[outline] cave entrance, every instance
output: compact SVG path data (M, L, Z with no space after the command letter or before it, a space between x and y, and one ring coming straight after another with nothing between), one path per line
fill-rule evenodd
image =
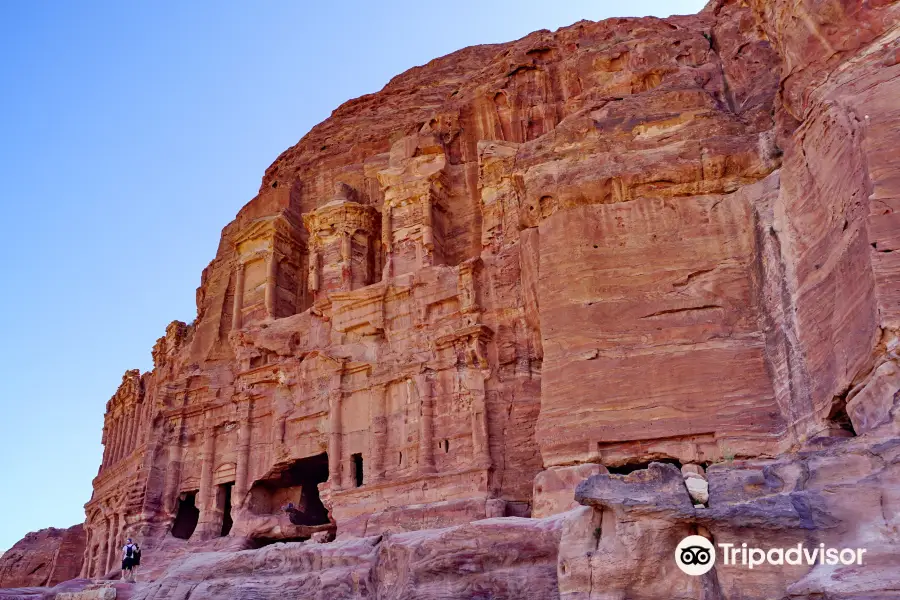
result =
M223 511L223 517L222 528L220 534L223 537L229 534L233 526L232 509L232 494L234 482L229 482L218 486L217 496L217 505L222 507Z
M176 515L171 532L174 537L182 539L189 539L196 528L199 518L199 510L196 505L196 498L198 491L193 491L183 492L180 496Z
M248 507L251 513L261 515L279 514L286 511L292 524L307 526L325 525L330 523L329 515L319 496L318 484L328 480L328 462L327 453L297 460L265 478L254 483L250 490Z

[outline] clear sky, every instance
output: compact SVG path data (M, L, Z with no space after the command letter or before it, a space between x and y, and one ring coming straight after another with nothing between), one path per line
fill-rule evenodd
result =
M81 523L102 453L100 442L104 408L126 369L152 369L151 347L172 319L192 321L201 271L214 256L221 230L256 192L266 166L345 100L379 90L393 75L465 46L514 40L538 29L555 29L582 19L695 13L705 0L459 0L445 4L415 1L118 2L1 2L0 9L0 315L3 325L0 347L0 553L32 529Z

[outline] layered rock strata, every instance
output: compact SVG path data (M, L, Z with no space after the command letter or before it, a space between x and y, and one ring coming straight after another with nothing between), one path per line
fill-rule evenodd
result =
M696 16L583 22L556 32L538 32L512 44L469 48L397 77L381 92L346 103L267 170L260 192L224 230L217 257L204 272L194 323L173 323L154 349L154 371L127 373L107 412L104 441L107 450L86 515L90 546L83 574L97 576L114 568L117 541L130 534L152 546L169 535L203 542L226 534L264 542L307 538L317 526L362 536L451 525L494 516L530 515L536 476L544 469L576 463L613 466L664 454L686 460L716 461L728 448L745 456L777 451L808 430L827 426L823 417L795 433L778 397L778 364L766 328L754 203L736 191L764 178L780 165L774 134L778 55L747 8L729 4ZM548 515L571 499L540 509Z
M50 528L30 533L0 556L0 588L34 587L53 586L64 581L77 577L82 567L82 561L85 550L85 533L83 525L79 524L67 529Z
M665 19L617 19L536 33L508 45L469 48L398 76L380 92L347 103L268 168L258 196L225 228L217 257L204 272L194 323L173 323L154 349L154 371L127 373L107 412L104 440L107 451L87 510L88 554L83 574L97 576L113 567L114 542L129 533L153 543L170 534L202 541L225 535L268 541L306 538L315 527L337 526L338 534L367 535L451 525L485 517L563 511L571 501L546 499L534 478L565 478L571 464L615 468L661 458L689 464L774 455L817 435L843 436L865 428L870 407L885 400L853 403L847 395L875 366L891 332L891 199L897 192L888 133L896 123L895 2L817 15L802 6L716 2L698 15ZM817 81L799 92L796 81Z

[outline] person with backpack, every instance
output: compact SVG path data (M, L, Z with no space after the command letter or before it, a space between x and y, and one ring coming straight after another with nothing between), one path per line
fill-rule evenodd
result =
M136 543L134 543L135 549L133 553L132 579L133 583L139 566L140 566L141 556L141 550L140 546Z
M127 543L123 548L122 573L122 580L134 583L134 568L139 562L139 557L137 560L134 554L139 553L139 549L137 545L133 543L132 539L128 537Z

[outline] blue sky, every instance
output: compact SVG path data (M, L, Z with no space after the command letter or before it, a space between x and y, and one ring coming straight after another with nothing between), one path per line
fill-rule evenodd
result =
M266 166L345 100L379 90L393 75L470 44L511 41L539 28L554 29L582 19L695 13L706 3L701 0L632 1L460 0L446 5L418 2L271 2L2 2L0 11L0 307L4 335L0 347L0 552L30 531L49 526L65 527L82 521L103 450L100 443L104 406L128 368L151 369L150 348L172 319L192 321L201 271L215 255L220 231L255 193Z

